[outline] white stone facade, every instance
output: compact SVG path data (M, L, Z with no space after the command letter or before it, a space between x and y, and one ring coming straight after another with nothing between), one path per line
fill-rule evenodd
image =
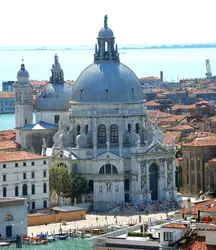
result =
M6 161L0 160L0 173L1 177L0 188L0 195L6 197L21 197L26 198L28 206L28 211L44 208L49 206L49 180L48 165L48 161L45 157L41 159L35 159L33 158L29 160L20 160ZM23 153L19 151L17 152L10 152L10 158L12 154L19 154ZM5 154L9 154L9 152L4 152ZM24 152L28 154L28 152Z
M8 198L0 197L0 222L1 226L0 229L0 233L3 238L16 238L17 233L21 236L27 235L27 204L26 199L16 198Z

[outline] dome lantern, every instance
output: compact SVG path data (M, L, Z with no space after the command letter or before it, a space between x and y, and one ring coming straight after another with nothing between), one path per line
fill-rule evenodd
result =
M107 61L107 60L115 62L119 62L119 56L117 48L117 46L115 46L115 40L113 32L108 26L108 17L106 14L104 17L104 27L99 31L97 41L98 39L98 44L95 45L95 50L94 61L95 63L99 63L101 61Z
M22 62L20 70L17 72L17 80L18 82L23 84L24 83L28 83L29 81L29 74L27 70L25 68L24 61L22 58Z

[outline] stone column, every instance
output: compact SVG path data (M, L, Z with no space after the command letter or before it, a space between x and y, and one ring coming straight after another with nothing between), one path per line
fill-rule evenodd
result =
M167 162L165 159L164 164L164 186L165 198L166 200L169 199L169 192L167 183L168 177L167 171L168 173L167 166Z
M175 179L176 175L176 163L174 158L172 161L172 177L173 191L173 199L177 199L177 194L176 181L176 177Z
M149 164L147 160L146 163L146 179L147 193L147 198L150 199L151 199L151 196L150 183L149 168Z

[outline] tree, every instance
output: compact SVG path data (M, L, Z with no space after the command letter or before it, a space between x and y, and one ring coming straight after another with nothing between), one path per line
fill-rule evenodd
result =
M88 191L88 185L86 181L80 174L76 173L72 173L71 175L72 181L72 189L71 196L72 200L76 197L78 200L82 194L86 194Z
M49 184L50 196L53 196L51 195L56 194L59 201L60 196L66 197L66 198L71 196L72 185L72 181L71 176L68 172L67 168L57 167L58 166L53 166L49 168Z

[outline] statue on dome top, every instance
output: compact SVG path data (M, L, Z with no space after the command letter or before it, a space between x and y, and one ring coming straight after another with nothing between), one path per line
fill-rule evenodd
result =
M104 28L108 28L108 22L107 24L108 18L108 16L106 14L104 17Z

